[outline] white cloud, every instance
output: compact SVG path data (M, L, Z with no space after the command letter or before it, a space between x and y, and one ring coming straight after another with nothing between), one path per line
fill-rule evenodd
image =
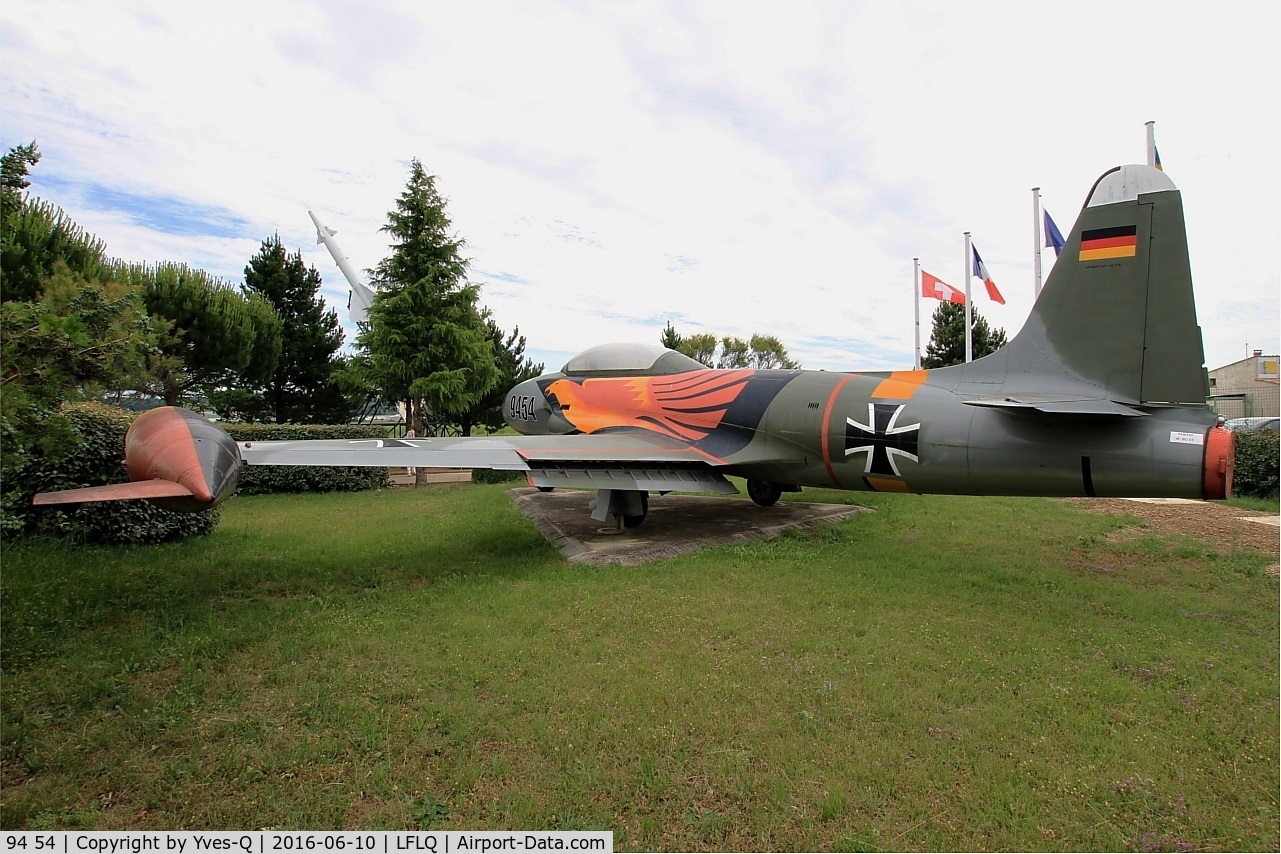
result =
M330 298L345 303L342 277L315 239L305 211L315 209L359 269L374 266L388 250L381 228L415 156L434 174L499 323L520 326L532 350L564 354L613 338L655 341L664 322L729 334L776 333L808 367L905 368L912 359L911 258L952 284L962 285L962 231L971 230L1009 305L977 304L993 323L1015 332L1032 304L1030 187L1040 185L1046 206L1066 231L1093 180L1109 166L1143 158L1143 121L1154 118L1165 167L1184 193L1198 306L1211 367L1241 357L1246 344L1277 350L1279 278L1271 259L1278 229L1271 151L1277 115L1256 102L1257 84L1276 75L1268 58L1280 15L1253 5L1247 15L1206 15L1200 7L1080 3L1070 7L890 3L747 6L718 3L225 3L213 8L167 3L80 3L16 0L1 7L0 140L6 147L36 138L45 155L32 184L127 260L184 260L236 281L261 240L276 232L322 272ZM211 217L242 224L244 233L176 234L117 198L183 200Z

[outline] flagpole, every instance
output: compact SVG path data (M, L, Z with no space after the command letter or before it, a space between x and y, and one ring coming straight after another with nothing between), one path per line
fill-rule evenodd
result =
M919 258L914 258L914 275L913 298L915 317L915 349L914 370L921 370L920 322L920 310L921 282Z
M1146 131L1146 162L1149 167L1156 168L1156 153L1154 129L1155 121L1149 121L1145 123Z
M965 359L966 363L972 361L972 301L971 297L972 251L971 236L970 232L964 232L964 253L965 257L963 274L965 283Z
M1042 251L1041 212L1039 187L1033 187L1032 191L1033 199L1033 225L1034 247L1034 299L1038 296L1042 283Z

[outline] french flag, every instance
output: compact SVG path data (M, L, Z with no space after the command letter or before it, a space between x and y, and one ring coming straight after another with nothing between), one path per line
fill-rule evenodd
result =
M972 274L982 279L986 287L990 299L999 304L1005 304L1005 300L992 279L976 247L971 242L971 247L973 255Z

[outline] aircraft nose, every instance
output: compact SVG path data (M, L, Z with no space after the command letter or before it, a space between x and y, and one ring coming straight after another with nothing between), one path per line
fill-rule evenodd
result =
M525 435L546 435L572 432L574 428L560 415L549 401L543 389L544 385L557 375L549 375L544 377L527 380L515 386L507 395L503 409L504 419L510 427Z
M547 400L536 380L532 379L518 384L508 393L503 412L505 422L519 432L529 435L546 433L547 420L551 413Z

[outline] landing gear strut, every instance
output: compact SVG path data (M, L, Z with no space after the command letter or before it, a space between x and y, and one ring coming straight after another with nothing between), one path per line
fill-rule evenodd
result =
M637 515L627 515L625 514L621 516L623 527L630 529L638 527L646 518L648 510L648 492L640 492L640 513Z
M648 512L648 492L636 490L599 489L595 500L590 503L591 518L603 522L611 516L621 522L622 528L635 528L643 522Z

